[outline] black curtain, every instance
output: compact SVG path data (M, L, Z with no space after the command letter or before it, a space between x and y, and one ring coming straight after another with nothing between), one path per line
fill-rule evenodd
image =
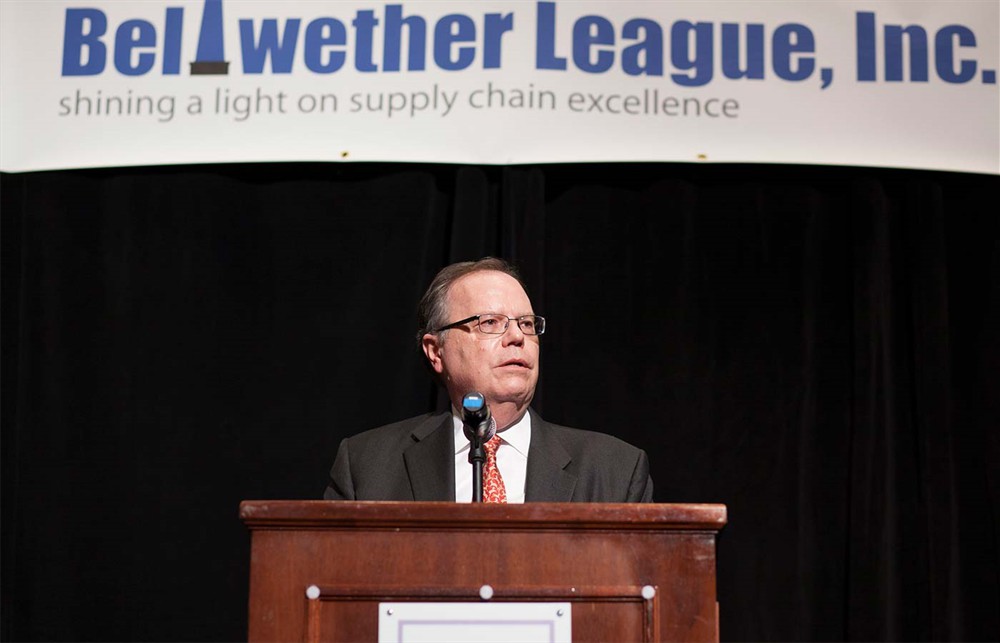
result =
M1000 338L1000 237L995 176L858 168L649 164L513 166L263 164L5 174L1 176L3 258L2 629L4 640L234 640L246 637L249 536L236 514L241 499L319 498L339 439L367 428L444 406L416 350L415 304L435 271L453 261L497 254L520 265L537 311L549 319L535 406L548 420L617 435L649 452L659 502L722 502L730 509L719 543L719 595L723 640L986 640L1000 638Z

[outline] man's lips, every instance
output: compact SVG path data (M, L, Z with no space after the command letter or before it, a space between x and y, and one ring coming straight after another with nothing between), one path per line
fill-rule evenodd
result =
M499 365L501 367L511 367L530 368L529 364L524 360L515 358L515 359L506 360Z

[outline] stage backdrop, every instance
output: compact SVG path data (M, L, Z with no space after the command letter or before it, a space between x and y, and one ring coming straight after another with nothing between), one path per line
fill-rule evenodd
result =
M239 640L245 636L250 536L236 516L241 499L320 498L340 439L369 427L443 407L415 344L415 304L434 273L448 262L494 253L520 263L537 311L548 318L535 408L548 420L614 434L649 452L657 502L725 502L731 520L720 537L718 574L722 640L997 640L1000 636L1000 495L997 373L1000 362L1000 241L994 176L875 169L672 164L521 167L418 165L245 164L5 174L1 177L3 232L2 611L4 640Z
M998 69L1000 65L1000 5L994 0L903 2L812 0L808 2L481 1L456 2L169 0L2 0L0 8L0 169L10 172L83 167L262 161L405 161L489 164L596 161L665 161L799 163L920 168L997 174L1000 170Z

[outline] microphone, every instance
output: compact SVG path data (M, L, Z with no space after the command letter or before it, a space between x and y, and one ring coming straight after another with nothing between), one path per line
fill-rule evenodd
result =
M465 395L462 400L463 429L466 437L470 442L469 461L472 466L472 502L483 502L483 468L487 457L484 445L496 434L496 420L492 417L483 393L473 391Z
M496 434L496 422L492 417L484 395L476 391L465 394L462 401L463 429L466 436L473 444L485 444Z

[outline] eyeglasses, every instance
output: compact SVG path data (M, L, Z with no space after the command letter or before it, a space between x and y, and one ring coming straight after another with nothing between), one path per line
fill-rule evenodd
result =
M537 315L524 315L514 318L499 314L488 313L476 315L445 325L433 332L439 332L458 327L470 322L477 322L477 326L480 332L489 335L502 335L507 331L510 321L515 321L523 334L528 335L542 335L545 330L545 318Z

